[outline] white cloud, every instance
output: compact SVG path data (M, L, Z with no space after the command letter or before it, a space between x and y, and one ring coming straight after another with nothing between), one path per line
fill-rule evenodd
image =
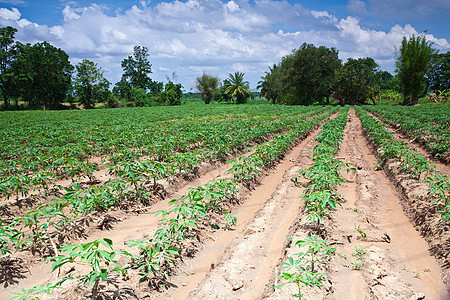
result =
M175 71L180 82L189 90L196 77L205 71L224 79L232 72L241 71L246 73L246 80L250 81L253 88L267 69L295 48L299 48L304 42L338 48L341 58L370 56L390 71L393 71L394 47L399 45L403 37L418 33L411 25L395 25L387 32L361 27L359 19L350 16L339 20L328 11L309 10L298 4L290 4L285 1L257 0L252 4L243 0L226 1L212 0L189 0L185 2L178 1L162 2L156 5L149 5L149 1L143 1L127 9L111 12L108 7L96 5L76 7L69 3L61 12L64 22L50 28L44 24L39 25L21 17L20 11L16 9L0 9L0 26L10 25L19 29L16 36L19 41L32 43L45 40L65 50L70 56L74 64L85 58L93 60L101 66L109 80L114 83L119 80L122 73L120 63L126 57L132 54L133 46L140 45L148 48L154 72L151 78L163 81ZM435 47L443 51L450 51L450 46L447 40L428 34L427 38L435 43ZM362 1L352 0L353 6L364 7Z
M6 8L0 8L0 18L7 20L17 21L20 19L21 15L21 14L18 9L13 7L10 11Z
M237 4L233 1L229 1L226 5L226 6L231 12L235 12L239 10L239 5Z

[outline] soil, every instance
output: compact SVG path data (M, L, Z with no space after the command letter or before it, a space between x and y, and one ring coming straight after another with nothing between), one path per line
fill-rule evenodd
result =
M395 174L395 161L389 162L391 169L375 170L376 152L365 137L359 120L351 108L339 158L354 165L356 172L342 173L347 180L338 190L345 200L332 216L325 223L321 234L337 252L320 268L328 275L323 287L303 288L304 299L450 299L448 288L448 257L450 241L446 224L440 223L432 202L426 195L426 186ZM237 217L237 223L231 230L203 227L198 241L192 242L192 255L185 257L172 276L170 287L158 291L150 288L146 282L140 282L138 276L131 274L125 280L117 276L106 282L101 282L99 299L290 299L298 290L294 284L286 284L276 289L271 288L283 283L279 276L282 262L299 251L294 242L311 234L309 222L303 212L304 204L300 197L304 190L291 180L298 175L297 171L308 167L311 163L312 150L316 143L314 139L320 129L316 130L290 150L273 168L265 171L249 189L240 188L238 203L229 206L233 215ZM90 231L84 242L108 236L114 241L114 248L128 250L136 254L136 249L124 245L127 240L151 237L158 226L159 218L151 212L167 208L169 200L184 195L190 187L195 187L205 184L213 179L228 177L227 170L230 166L224 163L202 168L201 175L188 182L171 185L170 197L153 204L148 210L140 213L110 212L110 217L122 220L116 223L112 222L109 230L97 228ZM1 273L10 272L1 283L4 287L0 292L0 299L11 298L11 292L54 281L57 275L51 272L50 263L11 262L10 267L0 259ZM63 290L54 292L48 299L83 299L90 296L89 288L71 281L65 283ZM355 246L365 252L357 259ZM61 271L60 278L68 271L67 267Z

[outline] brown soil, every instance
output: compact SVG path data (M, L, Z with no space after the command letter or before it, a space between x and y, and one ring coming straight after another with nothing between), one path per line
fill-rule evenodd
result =
M441 261L437 261L428 249L436 249L438 244L448 244L448 229L441 224L435 229L433 223L426 222L419 228L428 230L427 242L420 234L407 216L425 219L431 204L422 193L424 188L410 182L403 184L397 183L397 177L388 177L384 171L375 171L376 159L365 139L359 120L352 109L339 157L355 166L357 173L342 173L348 181L338 190L345 199L342 205L325 225L322 235L337 252L322 270L329 275L322 288L306 288L301 291L307 299L446 299L450 297L443 280L448 273L442 266L446 253L440 255ZM271 287L280 284L280 263L299 251L294 242L312 233L303 211L304 203L300 199L303 189L296 186L292 180L298 170L309 166L317 129L312 134L295 146L279 163L259 177L259 183L249 190L242 188L239 194L239 205L232 207L232 213L239 220L232 230L202 229L200 241L193 246L195 257L185 257L170 280L173 287L157 292L133 274L126 280L116 277L101 285L100 299L289 299L297 290L295 284L287 284L274 291ZM110 215L121 220L108 231L99 229L91 230L85 241L108 237L113 239L115 249L126 249L136 253L136 249L124 245L127 240L151 237L158 226L159 217L150 213L168 207L168 198L152 205L148 212L137 214L118 213ZM11 275L0 292L0 299L6 299L11 296L10 292L54 281L56 274L50 272L50 263L28 265L22 261L10 268ZM202 185L213 179L228 177L227 169L231 166L225 164L203 169L202 175L187 183L172 184L170 199L179 197L186 193L188 188ZM56 291L47 299L83 299L89 295L89 287L82 287L72 281L66 283L63 291ZM360 260L355 259L355 246L365 251ZM423 206L409 200L419 194L421 201L429 204ZM356 230L354 226L358 226L365 237ZM60 277L69 270L63 268ZM431 220L437 221L432 214Z
M397 191L383 171L375 171L376 158L371 154L365 139L362 134L361 124L352 110L351 119L346 129L346 137L341 148L341 155L346 162L350 162L357 167L356 177L352 174L346 174L348 182L338 190L346 200L343 204L343 208L338 210L332 221L333 232L330 237L337 242L337 253L343 253L335 257L330 265L334 291L332 295L337 299L360 299L366 295L372 299L419 299L423 294L428 299L446 299L449 295L442 280L443 274L437 260L429 253L429 246L420 235L403 211L402 204L404 197L399 197ZM361 256L362 269L358 270L355 247L362 248L367 252ZM360 228L362 235L357 231L356 226Z

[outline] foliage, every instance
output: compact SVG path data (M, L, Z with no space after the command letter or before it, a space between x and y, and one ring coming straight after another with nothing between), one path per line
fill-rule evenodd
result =
M375 103L375 98L379 92L379 84L381 81L382 74L379 74L377 70L378 66L372 58L366 57L368 58L361 58L355 59L349 58L345 64L338 70L336 83L333 96L341 105L349 104L353 105L360 104L366 104L368 100L370 100ZM386 77L385 80L389 80Z
M25 101L29 102L31 106L39 106L46 110L46 108L57 108L66 97L68 91L71 85L71 77L74 67L70 64L68 55L62 50L53 46L45 41L34 45L17 43L17 48L16 57L12 66L15 76L15 80L20 94Z
M262 86L262 94L271 100L281 104L294 104L307 105L315 103L323 104L327 102L332 90L332 86L335 79L335 73L342 63L338 57L338 51L334 48L330 49L324 46L316 47L314 45L305 43L297 50L293 50L291 54L284 57L277 67L272 68L270 73L265 76L259 86Z
M248 85L249 85L248 81L244 81L244 73L240 72L235 72L234 74L230 74L229 77L228 81L225 86L226 87L225 92L225 93L230 95L236 99L236 103L238 104L242 104L246 102L246 101L250 96L249 88Z
M98 67L97 69L97 64L89 60L85 59L76 66L76 75L74 79L74 88L75 94L78 98L80 102L86 109L93 108L96 103L102 102L106 102L108 97L110 93L109 88L110 84L107 79L103 77L103 73Z
M148 48L144 46L134 46L133 51L133 55L126 58L122 61L121 65L124 72L122 76L122 81L129 82L130 86L136 88L141 88L145 90L152 88L152 79L147 75L152 73L151 65L148 59Z
M182 89L182 85L178 83L179 84L176 84L171 81L169 81L165 86L165 90L159 94L158 102L162 104L170 105L171 106L176 105L180 105L181 103L181 99L183 95Z
M232 102L233 98L230 94L226 93L227 86L231 85L230 84L230 81L227 79L225 79L220 87L213 92L213 99L218 102Z
M414 35L408 39L404 36L402 43L396 55L396 71L399 77L401 84L404 98L403 105L413 105L418 104L419 97L423 96L426 91L426 79L425 75L431 70L431 60L437 51L432 48L430 42L426 40L426 36L422 35L415 37Z
M430 71L426 75L428 82L428 88L432 90L438 97L444 90L450 90L450 50L449 52L436 54L432 56L431 61L432 66Z
M320 240L318 236L314 235L315 236L308 236L303 240L296 241L295 245L299 247L302 251L295 254L296 258L289 256L287 262L282 262L282 267L283 271L280 277L286 279L288 282L297 284L298 293L293 296L298 297L298 299L302 299L303 295L301 291L302 285L307 286L322 286L322 282L325 278L324 273L318 271L316 266L325 264L325 259L326 259L335 252L335 248L332 248L326 245L326 240ZM277 285L275 288L282 287Z
M121 80L115 83L115 84L112 91L115 96L120 99L126 100L127 101L131 101L132 97L132 91L131 93L132 88L131 84L122 76Z
M87 264L90 268L90 271L82 276L79 281L85 285L89 284L93 284L91 299L96 299L100 279L107 280L111 271L122 274L126 273L126 267L121 267L115 257L119 255L126 256L133 258L134 257L131 253L121 250L117 251L113 251L113 241L107 238L102 238L92 242L75 244L68 244L63 246L59 249L62 254L68 254L66 255L61 255L50 258L47 260L54 260L52 267L52 272L60 268L65 264L78 262L83 264ZM65 278L72 278L72 274L69 273ZM115 266L110 270L107 268L111 265ZM107 250L100 249L101 245Z
M269 66L269 72L265 71L266 75L261 78L262 80L258 82L257 89L260 89L260 97L264 97L268 100L273 103L280 103L280 94L282 90L282 79L281 72L279 66L274 64L272 68Z
M0 28L0 84L0 89L2 93L4 102L4 109L7 110L9 109L8 103L9 105L8 99L11 92L12 80L11 75L11 64L14 57L14 50L12 46L14 41L14 36L17 31L15 28L8 26L6 27Z
M202 76L196 78L196 88L200 91L202 98L205 102L205 104L209 104L211 102L214 91L216 90L219 84L219 79L216 77L212 76L209 74L204 73Z

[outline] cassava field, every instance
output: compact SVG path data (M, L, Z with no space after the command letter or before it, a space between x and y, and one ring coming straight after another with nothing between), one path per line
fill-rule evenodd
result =
M177 107L95 110L90 111L0 112L0 299L189 299L389 299L449 299L450 277L450 108L435 106L399 107L377 106L358 107L249 105L186 105Z

